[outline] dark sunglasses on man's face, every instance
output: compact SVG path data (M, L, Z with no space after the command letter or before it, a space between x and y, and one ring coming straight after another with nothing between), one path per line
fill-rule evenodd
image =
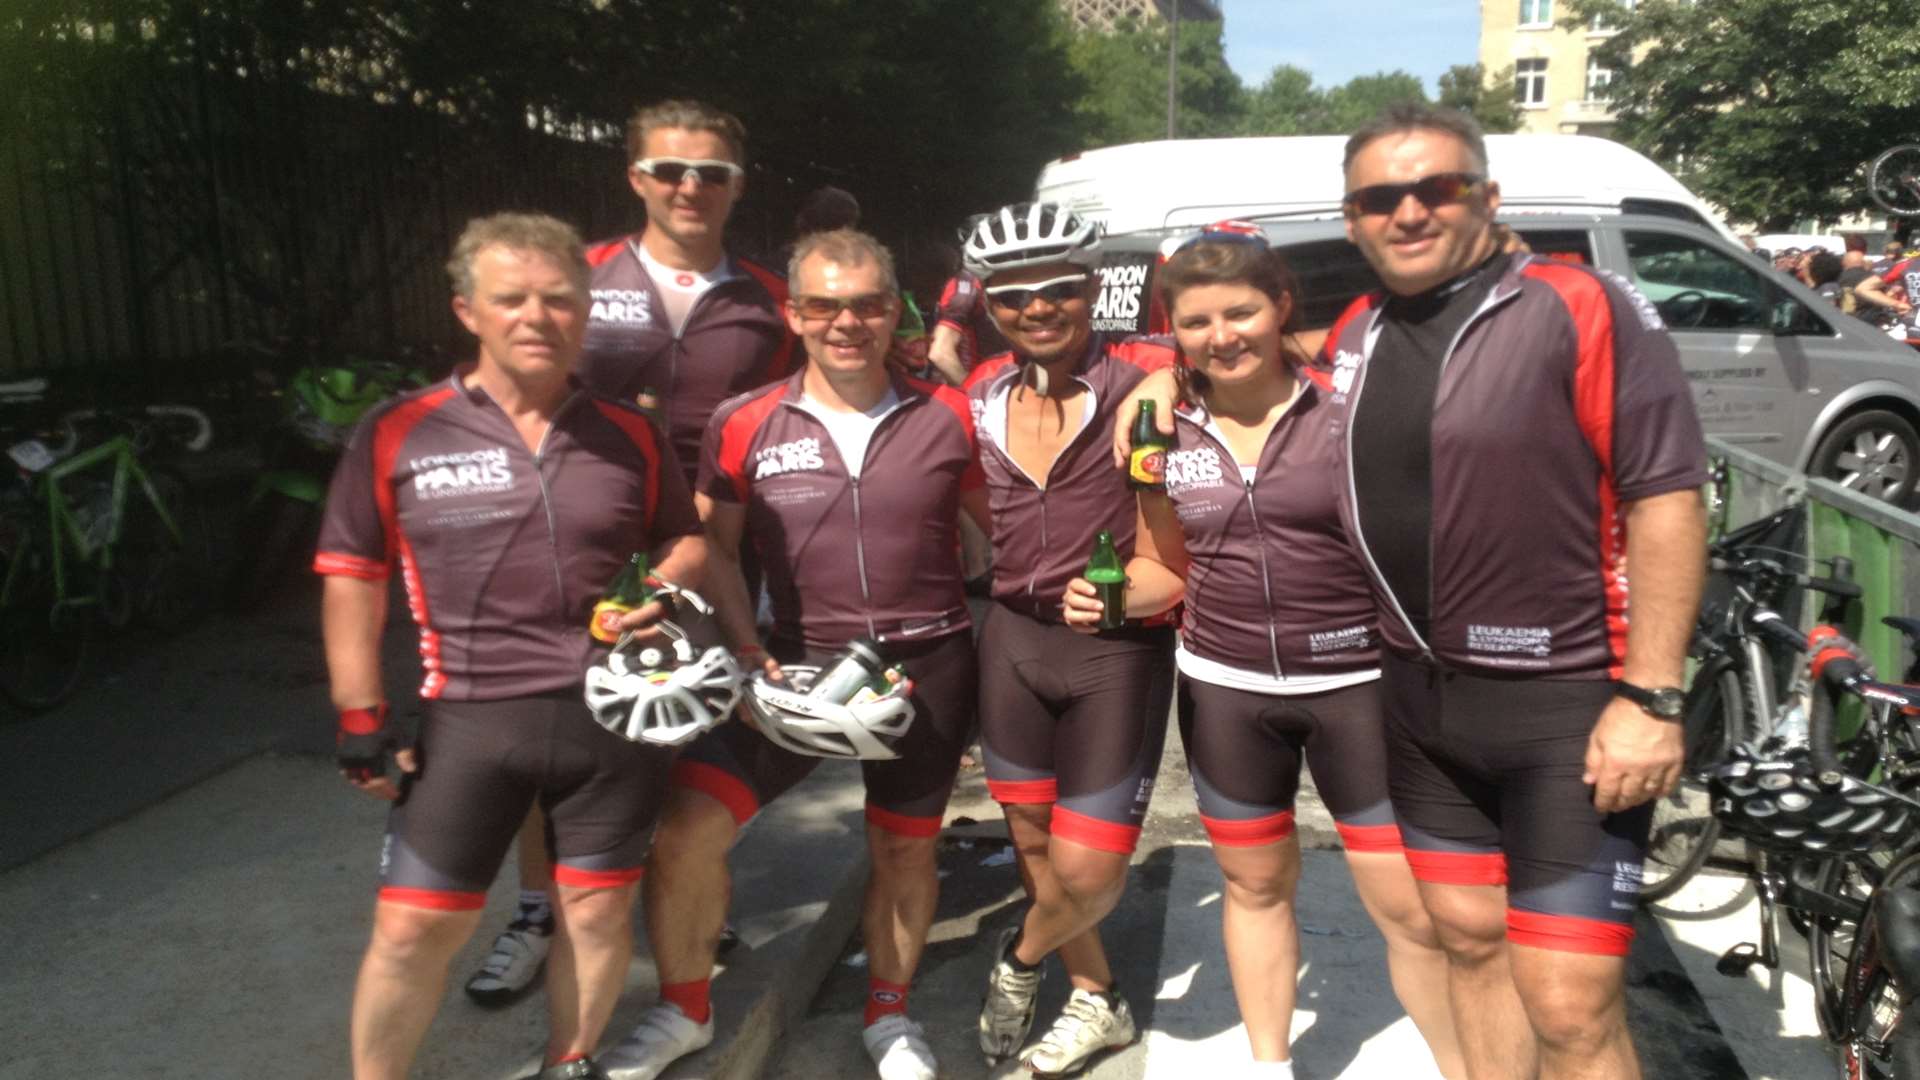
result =
M1430 210L1466 200L1484 180L1480 175L1462 172L1448 172L1429 175L1410 183L1370 185L1347 192L1342 203L1348 212L1366 215L1391 215L1410 193Z
M995 306L1012 311L1024 311L1036 297L1046 300L1050 305L1058 306L1083 296L1088 277L1082 273L1032 285L991 286L985 289L988 298Z
M856 318L864 320L884 317L892 310L893 298L890 294L876 293L843 298L819 296L796 296L791 301L794 311L802 318L814 321L829 321L837 319L842 310L851 310Z
M667 185L679 187L689 171L694 172L702 185L724 185L745 171L733 162L715 159L694 160L668 157L655 157L636 160L632 167Z

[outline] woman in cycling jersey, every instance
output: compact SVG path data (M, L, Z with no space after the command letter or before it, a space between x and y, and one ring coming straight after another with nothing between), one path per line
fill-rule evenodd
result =
M1336 512L1338 406L1322 374L1311 370L1295 336L1300 307L1293 277L1256 226L1228 222L1212 226L1180 247L1157 277L1184 361L1174 443L1166 455L1164 492L1142 493L1135 554L1128 566L1127 616L1145 617L1186 601L1179 651L1179 722L1201 815L1226 880L1223 931L1235 993L1261 1076L1290 1077L1290 1028L1300 956L1294 900L1301 859L1292 813L1303 758L1337 824L1360 898L1386 940L1391 984L1448 1078L1466 1076L1448 1006L1445 961L1406 862L1388 798L1373 608L1366 580L1350 550ZM1102 610L1092 585L1076 578L1062 599L1068 623L1091 629Z

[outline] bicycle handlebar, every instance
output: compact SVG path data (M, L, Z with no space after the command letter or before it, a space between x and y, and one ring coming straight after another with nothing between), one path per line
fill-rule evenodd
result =
M191 421L195 426L194 435L179 442L182 447L193 452L203 451L212 442L212 426L210 420L203 411L193 406L166 404L145 405L141 411L146 416L157 420L180 419ZM90 409L73 410L62 415L60 423L65 432L64 441L57 447L50 449L55 459L62 459L70 455L79 447L81 439L79 425L103 416L102 410ZM103 415L111 417L110 412Z

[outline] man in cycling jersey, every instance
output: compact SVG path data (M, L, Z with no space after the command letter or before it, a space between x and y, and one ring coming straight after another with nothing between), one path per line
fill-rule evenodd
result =
M933 1080L938 1066L919 1026L906 1016L909 989L937 902L935 842L974 712L975 657L956 550L959 508L985 515L971 417L959 391L891 373L885 360L901 307L891 257L876 240L850 229L802 237L790 265L789 324L804 344L808 361L793 377L721 403L706 429L696 498L713 550L712 598L725 641L746 666L780 678L781 664L821 664L858 638L873 641L888 660L905 665L914 683L913 719L890 760L865 760L867 844L873 865L861 920L870 972L863 1041L882 1080ZM613 1080L649 1080L714 1037L710 982L730 885L725 855L738 832L762 806L799 783L820 760L788 749L743 722L701 736L678 761L647 876L645 915L662 997L604 1061ZM734 555L749 541L765 568L775 623L764 649L757 639L753 609Z
M745 129L736 117L697 100L669 100L639 108L628 123L626 180L645 208L643 231L590 245L591 303L579 376L589 388L618 399L641 402L668 431L688 485L693 484L704 421L723 399L786 375L793 342L781 312L786 285L777 273L725 251L725 226L745 184ZM536 812L521 831L518 848L521 908L467 988L469 995L487 1005L509 1001L530 985L540 969L550 940L542 827Z
M1652 800L1674 785L1682 762L1678 691L1704 570L1704 442L1676 352L1653 306L1621 279L1585 268L1501 252L1493 234L1499 195L1476 123L1453 110L1397 105L1353 135L1346 147L1346 229L1386 288L1356 301L1336 324L1325 347L1346 419L1347 529L1372 579L1384 639L1383 692L1388 704L1392 798L1416 877L1450 959L1452 1002L1470 1071L1475 1076L1628 1078L1640 1075L1624 1015L1624 973Z
M980 1046L990 1062L1015 1055L1045 1076L1075 1071L1096 1052L1131 1042L1136 1033L1128 1004L1119 994L1096 928L1121 897L1160 759L1173 687L1171 617L1083 636L1065 624L1060 602L1067 583L1082 572L1099 531L1111 532L1123 559L1132 552L1137 512L1134 497L1108 457L1115 407L1148 372L1171 366L1175 353L1166 339L1109 340L1091 331L1100 235L1094 225L1055 203L1020 203L981 217L966 240L967 269L983 281L979 300L1012 348L979 363L966 382L992 507L992 600L980 635L981 739L990 791L1003 808L1032 904L998 940L979 1023ZM1046 956L1058 950L1073 986L1065 1011L1038 1044L1024 1052Z
M340 712L339 760L346 777L364 792L392 801L371 939L355 987L351 1040L356 1080L404 1077L439 1004L450 960L477 927L486 890L530 805L541 805L551 832L557 905L546 1080L603 1077L590 1058L624 982L631 951L630 912L654 814L665 793L670 753L626 741L596 724L582 698L583 674L594 652L587 621L602 588L640 543L660 578L696 586L705 564L705 542L670 444L636 408L585 392L571 378L587 322L588 267L577 235L552 217L506 214L470 222L449 260L456 315L478 339L477 359L444 381L377 406L362 423L335 473L314 567L325 576L323 627L333 702ZM417 746L398 749L399 779L386 776L383 759L398 742L388 722L380 659L390 571L398 563L420 637L426 714ZM664 614L656 602L624 616L623 628L641 628Z

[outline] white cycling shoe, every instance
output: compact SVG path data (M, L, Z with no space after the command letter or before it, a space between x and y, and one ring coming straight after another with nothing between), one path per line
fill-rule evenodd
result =
M900 1012L883 1016L863 1030L863 1042L881 1080L937 1080L938 1065L921 1026Z
M655 1080L676 1060L709 1045L715 1035L712 1015L703 1023L694 1022L674 1004L659 1002L650 1007L630 1034L612 1049L599 1057L598 1062L610 1080Z
M1038 1044L1022 1055L1021 1062L1037 1077L1060 1077L1072 1075L1085 1067L1097 1053L1131 1044L1138 1034L1127 1002L1111 990L1103 996L1075 987L1060 1016Z
M496 938L492 950L464 987L466 994L476 1002L485 1005L501 1005L515 1000L532 986L542 970L551 946L553 923L535 924L517 918Z

